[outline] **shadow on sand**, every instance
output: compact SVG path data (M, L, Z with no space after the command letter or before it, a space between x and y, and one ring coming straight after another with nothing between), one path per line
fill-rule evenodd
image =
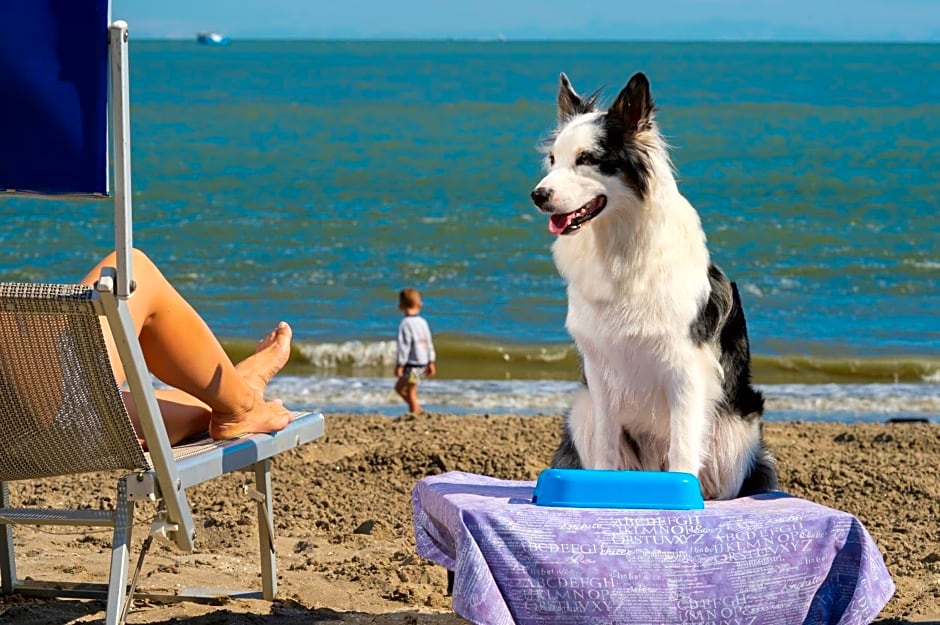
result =
M340 612L327 608L308 608L297 602L280 600L272 603L269 613L263 614L236 611L221 605L204 614L182 617L178 615L161 617L161 605L138 602L130 612L127 620L129 624L168 625L179 625L184 622L188 625L341 625L466 625L468 622L453 614L425 614L407 610L375 614L359 612ZM73 600L45 600L13 596L0 599L0 624L33 625L67 625L78 622L84 625L103 625L105 615L105 604L99 601Z
M407 610L375 614L359 612L341 612L327 608L309 608L291 600L279 600L272 603L268 614L235 611L222 605L205 614L183 617L177 615L161 618L161 605L138 602L127 617L130 624L145 623L149 625L178 625L184 622L188 625L427 625L468 625L467 621L453 614L425 614ZM0 599L0 624L33 625L67 625L78 622L84 625L102 625L104 621L104 603L97 601L62 600L39 600L13 596ZM874 621L872 625L940 625L940 616L911 620L889 618Z

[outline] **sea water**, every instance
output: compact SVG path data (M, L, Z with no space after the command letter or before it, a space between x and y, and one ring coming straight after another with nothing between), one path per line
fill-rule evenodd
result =
M683 192L700 212L714 261L738 283L747 316L756 381L767 397L769 419L880 420L900 416L935 418L940 412L940 220L937 215L940 196L940 46L887 44L236 41L221 49L184 41L132 41L130 59L135 243L151 255L209 322L234 358L242 355L281 318L293 324L296 341L291 364L271 389L293 407L397 414L405 407L391 391L398 290L407 284L421 289L438 351L439 377L421 385L425 405L450 412L552 414L564 409L579 376L577 355L565 331L565 288L552 263L546 219L532 207L527 194L542 175L537 147L554 125L558 73L565 71L582 94L600 89L608 103L636 70L648 73ZM27 281L77 279L114 243L110 205L20 199L0 201L0 278Z

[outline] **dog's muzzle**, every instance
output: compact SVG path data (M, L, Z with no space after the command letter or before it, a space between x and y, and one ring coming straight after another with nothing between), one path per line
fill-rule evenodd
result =
M556 213L551 204L553 193L551 189L539 186L534 189L530 195L534 204L538 207L541 212L550 214L549 231L556 235L567 235L578 231L585 224L601 213L607 205L607 197L603 194L596 196L574 211L566 213Z
M550 212L550 209L545 208L552 196L552 191L543 187L536 187L530 194L534 204L543 212Z

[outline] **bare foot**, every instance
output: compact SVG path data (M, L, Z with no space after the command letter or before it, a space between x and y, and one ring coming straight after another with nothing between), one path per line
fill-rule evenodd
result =
M210 436L216 440L223 440L249 433L270 433L279 431L285 428L292 419L292 414L283 405L280 400L265 401L259 393L253 406L248 410L243 412L226 414L215 412L211 413L208 431Z
M280 322L274 330L258 342L255 354L243 360L234 367L255 395L253 403L247 410L230 413L213 412L210 419L209 432L211 437L218 440L225 439L247 433L267 433L282 430L292 420L292 415L279 400L264 401L264 391L271 378L282 369L289 359L292 330L286 322Z
M236 370L252 389L259 393L263 393L270 379L287 364L290 354L290 344L292 336L292 329L287 323L282 321L267 335L257 342L255 353L235 365Z

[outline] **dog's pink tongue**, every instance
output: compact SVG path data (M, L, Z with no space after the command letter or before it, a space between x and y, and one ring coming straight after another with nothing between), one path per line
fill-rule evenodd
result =
M568 213L566 214L555 214L551 215L548 226L550 232L556 235L563 233L570 223L573 218L573 213Z

